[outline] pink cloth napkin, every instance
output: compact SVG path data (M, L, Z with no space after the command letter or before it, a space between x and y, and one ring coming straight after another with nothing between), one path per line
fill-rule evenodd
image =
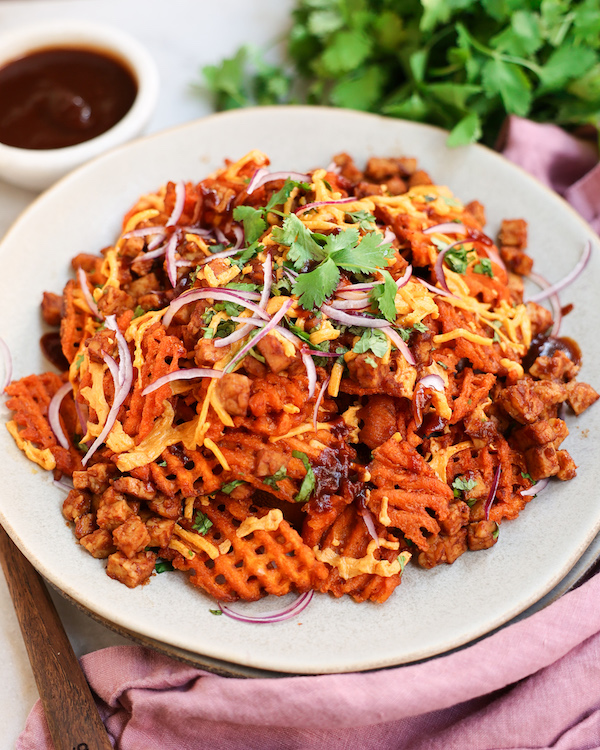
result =
M417 664L367 673L249 680L216 676L141 647L115 647L88 654L81 660L114 746L120 750L244 750L248 748L294 750L376 749L413 750L532 750L537 747L558 750L592 750L600 748L600 574L545 609L456 652ZM519 118L509 118L504 154L563 195L596 229L600 231L600 169L594 144L576 139L553 125L538 125ZM40 702L35 705L17 744L17 750L51 750L52 746Z

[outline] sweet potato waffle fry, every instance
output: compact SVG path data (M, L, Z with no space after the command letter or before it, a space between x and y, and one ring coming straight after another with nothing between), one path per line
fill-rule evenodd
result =
M126 212L120 235L97 255L79 254L72 263L76 278L67 282L61 297L48 291L41 306L46 324L58 326L69 372L26 376L7 387L11 435L30 459L74 482L62 508L82 548L106 564L107 575L131 588L146 583L170 562L200 590L223 603L314 591L382 604L398 587L410 561L426 568L454 561L468 550L487 550L498 542L501 522L515 519L549 477L565 482L576 475L576 465L562 443L568 434L561 408L580 414L599 398L593 387L576 380L580 362L545 306L524 302L522 275L531 272L525 220L504 221L498 245L485 232L485 208L476 201L465 206L444 186L436 185L412 158L372 158L361 170L346 153L336 155L328 169L269 173L267 156L254 150L199 182L172 182L144 196Z

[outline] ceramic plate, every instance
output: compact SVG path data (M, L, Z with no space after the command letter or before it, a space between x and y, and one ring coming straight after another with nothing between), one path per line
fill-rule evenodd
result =
M78 547L60 512L64 494L47 475L25 459L5 430L0 431L3 474L0 504L0 519L26 556L53 585L98 617L145 640L196 656L201 664L228 662L244 669L305 674L364 670L401 664L441 654L492 631L540 600L564 578L600 530L600 467L593 448L600 430L600 408L594 407L577 419L567 418L571 433L565 444L579 466L577 479L567 483L553 482L514 522L503 523L498 544L488 551L464 554L454 564L427 571L409 567L401 585L384 605L359 604L319 594L297 619L274 625L248 625L209 613L216 605L190 585L182 573L154 576L149 585L131 590L105 576L104 565ZM443 131L427 126L358 113L323 108L289 107L244 110L217 115L134 142L79 168L40 197L18 220L0 247L0 333L12 351L15 378L48 369L37 344L43 329L38 306L43 290L60 292L70 273L70 258L80 252L95 253L115 239L123 215L141 194L156 189L168 180L200 180L228 159L237 159L255 147L270 155L273 169L303 170L328 164L333 154L346 150L361 166L370 155L413 155L438 183L447 185L465 202L477 199L486 205L489 235L495 236L502 218L526 218L530 228L530 248L537 272L554 281L566 274L578 259L588 237L596 250L586 273L561 296L563 304L574 303L574 310L566 317L562 333L578 340L585 355L580 379L599 386L600 348L597 343L600 316L597 302L600 259L598 238L561 199L492 151L476 146L447 150ZM279 600L250 605L257 611L280 606ZM9 413L2 404L3 422Z

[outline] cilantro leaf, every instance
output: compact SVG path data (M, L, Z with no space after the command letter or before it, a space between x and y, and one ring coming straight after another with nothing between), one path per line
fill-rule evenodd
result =
M461 492L469 491L475 488L477 483L475 479L466 479L461 476L457 476L451 485L454 491L454 496L459 497Z
M384 281L383 285L378 285L374 286L370 294L371 301L375 304L386 319L393 323L396 319L397 315L395 304L395 300L398 289L394 280L388 271L381 270L380 273L383 277Z
M345 270L357 272L374 272L387 266L387 261L390 256L391 244L383 242L383 236L378 232L373 231L365 234L359 242L350 243L348 233L355 229L351 228L340 233L335 237L345 236L345 243L340 241L330 255L338 266ZM355 234L358 235L358 229Z
M310 185L292 180L287 178L282 188L271 196L264 210L266 214L276 206L285 203L294 189L297 187L302 187L305 189L309 189Z
M491 262L489 258L481 258L477 264L472 268L475 273L486 275L493 279L494 275Z
M285 466L281 466L273 475L264 477L262 478L262 482L267 485L272 487L276 490L279 489L277 485L278 482L287 477L287 472Z
M460 274L464 274L466 271L468 263L467 250L461 247L456 247L446 253L444 257L444 261L453 272Z
M365 210L358 210L358 211L346 213L346 216L354 223L358 224L359 228L367 231L371 229L371 225L375 222L375 217L369 212Z
M273 227L273 237L278 243L289 247L287 258L292 261L296 270L302 270L310 261L315 260L319 261L325 258L326 254L321 247L316 241L313 234L302 222L295 214L290 214L284 221L282 227Z
M307 310L318 308L332 295L340 280L340 272L336 264L331 257L321 263L311 272L300 274L295 281L291 291L299 297L300 304Z
M240 221L243 223L246 246L250 246L260 238L267 228L267 223L263 216L263 211L246 205L235 206L233 213L233 217L235 221Z
M195 514L194 519L192 524L192 528L202 535L205 535L208 531L213 525L213 522L204 514L198 509Z
M381 358L387 353L389 346L388 338L381 331L374 329L367 329L353 347L352 351L358 353L364 353L368 351L372 351L377 356Z
M219 490L224 493L229 495L237 487L247 483L243 480L237 479L223 485Z
M293 450L292 456L301 460L306 470L306 474L301 485L299 492L294 498L295 502L303 502L309 498L315 487L316 483L316 479L307 455L301 451Z
M154 570L158 574L175 570L175 569L171 562L167 560L165 560L158 558L155 564Z

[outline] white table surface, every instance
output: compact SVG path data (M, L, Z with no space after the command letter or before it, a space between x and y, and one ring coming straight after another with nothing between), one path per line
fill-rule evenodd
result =
M163 2L156 0L0 0L0 31L50 19L71 18L94 20L123 28L145 44L156 60L160 75L160 94L157 109L146 132L154 132L204 116L212 111L210 98L193 91L191 84L200 81L200 68L232 55L241 44L272 45L282 35L288 24L292 0L170 0ZM0 750L12 749L38 696L25 648L4 577L0 576ZM95 621L52 590L52 596L77 656L111 645L131 643ZM36 194L12 186L0 180L0 238L24 208L35 198Z

